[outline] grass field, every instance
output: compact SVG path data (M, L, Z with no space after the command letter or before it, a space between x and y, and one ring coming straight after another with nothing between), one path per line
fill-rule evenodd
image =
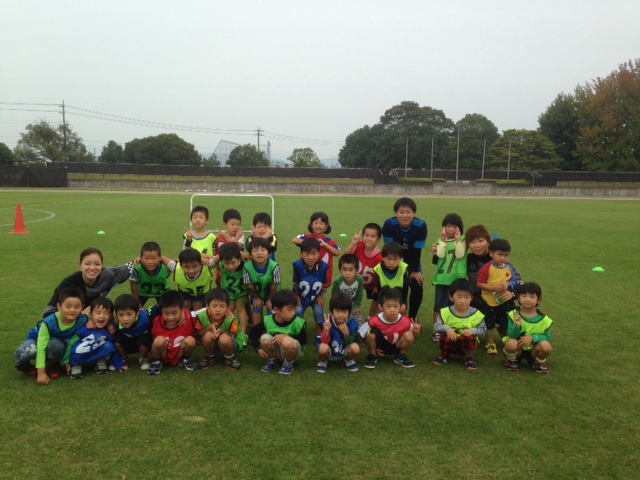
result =
M0 192L1 309L0 426L1 478L320 478L419 479L558 478L637 478L640 438L640 394L637 323L640 302L638 293L640 202L636 200L417 198L418 216L430 223L429 244L434 241L445 213L458 212L468 226L481 222L513 244L512 261L526 281L538 281L544 290L542 310L555 320L552 341L555 350L548 362L551 374L543 377L525 368L516 374L504 370L503 359L478 352L478 372L468 372L456 360L439 369L430 362L438 353L428 334L422 336L410 354L417 367L408 371L386 360L371 372L361 367L357 374L336 368L323 375L315 372L316 355L311 347L291 377L259 372L262 362L250 348L240 355L244 368L236 373L220 365L208 371L187 372L175 368L151 378L136 368L125 374L87 375L81 380L60 379L43 388L14 371L13 352L39 318L59 280L77 270L79 252L88 246L101 248L107 265L119 265L135 257L144 241L159 241L165 255L177 258L184 229L188 225L189 195L16 190ZM305 231L312 211L327 211L333 227L331 235L344 250L356 230L371 220L381 223L392 214L394 198L277 196L275 224L280 243L278 258L287 287L291 281L291 263L299 256L289 239ZM269 209L264 199L206 199L212 211L211 229L220 226L222 209L234 206L242 212L248 226L255 211ZM21 201L29 235L11 235L17 201ZM420 320L426 326L432 319L433 287L427 284ZM434 276L429 254L422 261L426 279ZM114 295L129 292L127 285L118 287ZM592 272L594 266L604 267L604 273Z

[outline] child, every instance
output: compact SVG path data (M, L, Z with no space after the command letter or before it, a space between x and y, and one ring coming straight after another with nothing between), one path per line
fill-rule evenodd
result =
M210 290L213 279L212 266L215 265L214 261L214 257L211 257L207 266L202 264L202 256L200 252L193 248L188 248L181 251L178 258L178 262L172 261L168 264L168 269L174 272L174 281L178 289L183 295L185 309L190 310L197 310L203 308L204 304L204 296Z
M412 368L416 365L408 358L407 354L420 334L421 328L420 324L400 313L403 299L401 290L395 288L384 287L379 294L379 304L383 311L363 324L359 331L367 346L368 354L364 366L370 369L375 369L379 358L388 355L394 355L395 362L406 368Z
M331 297L329 305L331 315L326 315L321 336L322 342L317 348L319 360L316 371L324 374L327 370L329 361L341 361L348 371L354 372L359 370L354 359L360 352L360 347L356 341L359 324L351 315L353 303L348 293L340 292Z
M93 301L90 307L90 318L87 324L79 329L67 344L66 351L61 364L66 366L66 373L73 379L79 379L83 377L82 370L83 365L95 364L95 372L100 375L108 373L107 361L111 359L114 370L123 371L129 370L113 343L113 336L109 329L112 320L114 308L112 301L105 297L100 297Z
M324 300L323 296L325 292L323 285L331 282L327 278L329 267L325 262L319 259L320 243L316 238L305 238L300 245L300 259L293 263L293 278L294 290L297 300L296 316L303 318L305 311L308 307L312 307L317 333L319 337L324 321Z
M504 352L507 358L506 368L516 373L519 369L519 362L523 357L539 373L548 375L549 371L545 362L552 352L551 339L551 328L553 320L541 312L538 307L542 299L541 287L537 284L532 282L528 282L518 286L517 293L520 308L509 313L509 320L507 334L509 338L505 343Z
M309 233L295 237L292 241L295 245L299 246L305 238L315 237L320 243L320 247L319 258L329 266L327 281L323 286L326 290L330 287L333 276L333 256L340 256L340 250L336 242L327 236L331 231L331 227L327 214L323 212L314 212L311 216L308 228Z
M207 208L203 206L194 206L191 212L191 226L189 229L185 228L186 232L183 236L184 240L183 249L192 248L196 249L201 253L203 261L205 265L209 263L210 258L215 255L216 235L207 229L207 225L209 221L209 212Z
M467 259L467 275L473 289L473 298L471 306L479 310L484 313L486 304L482 298L482 292L477 285L478 274L482 267L491 261L491 257L489 253L489 246L491 239L488 229L484 225L481 224L469 227L465 233L465 242L468 248Z
M250 303L248 286L243 282L243 266L239 244L232 242L222 244L218 250L219 256L218 269L221 273L220 287L227 292L230 297L229 310L237 315L240 325L240 331L238 332L237 339L242 349L247 343L247 338L246 336Z
M223 224L224 230L219 230L217 247L219 248L222 244L232 242L237 243L242 251L244 251L244 234L242 230L242 224L241 215L239 211L235 209L229 209L223 212Z
M149 354L152 342L151 325L150 317L147 310L139 310L139 303L137 298L131 294L124 294L117 297L114 304L115 314L115 326L114 343L116 348L125 362L128 353L132 353L138 354L138 363L141 370L145 371L149 369Z
M364 281L364 288L367 299L372 300L372 296L376 283L376 276L374 269L382 260L382 255L377 246L382 236L382 231L380 226L375 223L369 223L364 226L361 234L358 232L354 235L352 243L345 251L345 253L355 254L359 261L359 273L362 277ZM374 300L370 303L369 317L374 316L378 313L378 303Z
M263 318L264 322L251 329L251 341L259 356L267 361L261 370L267 373L271 371L281 362L280 374L287 375L292 373L295 362L301 358L307 341L306 324L304 319L296 316L296 310L297 300L295 294L289 290L283 290L273 294L271 300L274 313Z
M263 319L263 310L266 305L267 312L272 309L272 304L270 299L271 295L280 289L281 279L280 268L278 264L269 258L271 245L265 238L255 238L251 244L251 249L249 252L251 259L244 264L243 271L243 282L248 286L251 296L252 313L251 315L253 327L261 323Z
M362 276L358 274L359 266L359 259L353 254L346 253L339 259L339 266L340 274L333 283L332 292L332 297L339 293L346 293L352 301L353 317L359 325L362 323L362 302L364 286L364 281Z
M57 311L41 320L35 328L31 329L26 340L19 346L15 353L16 368L29 376L37 376L37 385L49 385L50 377L56 379L61 376L59 361L63 358L67 342L87 323L88 319L86 315L82 313L84 306L84 296L81 290L77 288L64 288L58 293ZM30 363L33 358L36 362L35 367Z
M140 263L135 266L129 279L131 289L131 293L139 299L140 305L143 308L149 298L153 298L157 300L164 292L170 289L168 280L171 272L166 265L162 263L161 247L155 242L147 242L142 245L140 255Z
M406 314L406 302L410 281L408 270L408 265L402 261L402 246L396 242L392 242L384 245L382 251L383 261L373 269L376 274L376 287L372 296L375 301L378 301L379 293L383 287L398 288L402 295L402 300L400 313Z
M463 228L463 221L459 215L452 213L445 216L442 222L442 230L439 241L432 245L433 263L436 267L436 272L432 283L435 287L434 318L434 327L441 309L451 305L449 288L455 280L467 278L466 266L466 245L464 241ZM434 331L433 338L434 343L438 343L439 335Z
M196 312L196 316L205 328L212 324L213 329L207 329L202 337L202 343L206 355L198 365L200 369L207 370L216 364L216 356L223 356L226 365L235 371L241 369L241 364L234 355L238 350L238 343L236 339L238 335L238 322L234 316L227 316L231 302L229 294L221 288L216 288L207 293L205 297L206 308ZM227 247L234 244L226 244L222 247Z
M151 349L151 362L146 374L153 375L158 375L162 372L163 364L180 365L188 371L195 371L199 366L192 360L191 355L196 346L196 333L205 329L198 318L194 316L189 312L184 310L184 300L180 292L174 291L168 291L161 296L159 302L162 314L153 320L152 334L153 338Z
M486 333L486 327L484 321L484 315L478 310L470 306L473 298L473 288L470 282L466 280L455 280L449 288L449 298L453 305L441 309L434 327L434 331L439 334L439 342L441 354L432 361L436 365L442 365L446 363L450 355L465 355L465 366L467 370L477 370L477 365L473 355L478 345L477 337Z
M261 212L254 215L253 219L251 235L247 238L246 247L247 251L250 250L249 246L253 239L258 237L267 239L271 245L271 253L270 258L275 261L276 261L275 253L277 249L277 237L273 231L272 226L272 218L267 212Z
M500 336L505 335L507 331L508 319L507 313L515 308L514 302L516 285L520 283L519 276L509 261L511 246L506 239L493 239L489 246L489 253L492 260L482 268L478 275L478 286L482 291L482 297L487 306L485 311L487 354L497 355L497 349L493 337L493 330L497 325Z

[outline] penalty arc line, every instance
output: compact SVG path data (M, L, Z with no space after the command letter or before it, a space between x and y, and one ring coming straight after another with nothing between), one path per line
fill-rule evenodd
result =
M48 214L49 216L45 218L27 221L23 222L26 224L34 223L49 220L55 217L56 215L55 213L43 210L35 209L27 208L29 209L24 209L22 210L35 211L42 212ZM0 229L1 228L15 225L12 223L8 224L4 224L0 225Z

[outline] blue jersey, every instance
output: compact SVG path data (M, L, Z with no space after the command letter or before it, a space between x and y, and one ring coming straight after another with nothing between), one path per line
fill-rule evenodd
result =
M411 272L420 271L420 260L421 250L425 248L428 230L426 222L418 218L414 218L410 226L406 228L401 227L396 216L385 221L382 228L382 232L384 243L389 243L394 241L402 245L403 251L403 259L409 266Z
M300 259L293 263L293 273L294 291L301 296L303 308L311 306L327 281L329 265L323 261L319 260L313 268L309 270L302 259Z
M359 324L354 318L348 318L346 322L349 332L348 338L345 338L343 333L336 324L332 315L330 319L331 327L329 334L330 338L329 346L331 350L330 357L332 359L341 359L345 357L347 346L355 341Z
M62 331L59 326L59 322L61 322L61 312L56 312L49 315L39 322L36 327L30 330L27 338L30 339L37 340L40 328L47 328L50 334L50 338L57 338L65 342L72 338L79 328L83 327L88 322L88 316L84 314L80 315L73 326L69 330Z
M92 364L106 357L110 357L114 366L117 370L121 370L125 364L122 358L117 352L113 342L113 337L107 328L89 328L86 324L76 332L76 337L69 342L62 364L81 365Z
M141 335L146 334L151 332L151 323L148 311L143 310L138 313L136 322L129 328L125 328L120 325L116 324L116 331L128 337L136 337Z

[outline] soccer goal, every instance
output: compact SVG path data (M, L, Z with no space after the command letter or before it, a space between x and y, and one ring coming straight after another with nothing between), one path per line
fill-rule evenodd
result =
M275 230L275 201L273 196L260 194L199 193L191 196L189 210L189 216L194 206L199 205L205 206L209 211L210 220L209 223L209 229L214 231L222 227L222 215L225 210L232 208L237 210L241 213L245 233L251 232L250 227L252 223L253 217L256 213L263 212L270 213L272 222L272 229ZM248 230L245 226L249 226Z

